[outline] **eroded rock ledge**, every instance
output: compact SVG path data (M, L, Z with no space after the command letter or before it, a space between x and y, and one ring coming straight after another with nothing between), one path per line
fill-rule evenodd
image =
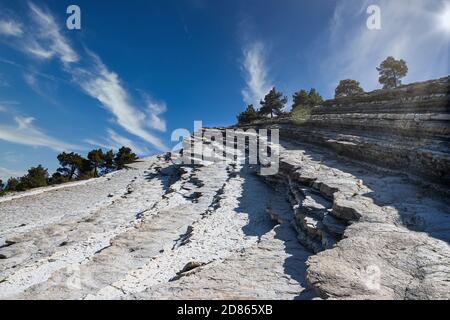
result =
M379 90L356 97L348 97L325 101L323 106L313 108L310 115L304 120L292 120L289 116L272 121L260 121L245 127L272 128L279 128L282 138L324 147L339 155L394 170L402 171L413 177L443 185L448 189L450 182L450 77L407 85L391 90Z
M443 89L448 83L447 78L428 83L404 87L392 92L381 91L358 98L327 102L330 106L315 108L308 122L298 124L287 121L256 123L253 127L277 127L281 128L280 171L274 176L258 176L253 167L239 162L176 165L177 155L164 155L143 159L128 169L97 179L24 193L0 200L0 299L309 299L317 297L331 299L450 299L450 205L448 198L448 92ZM392 108L386 102L399 104L404 109ZM405 116L407 109L414 114L413 120ZM206 146L216 144L202 140Z
M312 109L308 119L299 122L287 117L274 120L259 121L239 128L260 128L279 129L282 142L280 174L264 178L273 184L286 186L294 214L293 225L298 232L298 241L317 254L307 260L307 282L322 298L445 299L450 298L450 210L447 202L450 182L450 77L404 86L394 90L380 90L359 96L326 101L323 105Z
M302 147L285 143L285 148L281 153L281 172L275 177L267 177L268 182L287 186L287 195L293 206L294 218L292 223L297 231L299 242L316 253L307 260L307 282L321 298L366 299L448 299L450 295L450 213L448 203L444 204L445 198L435 197L425 187L415 184L405 177L370 170L350 162L346 163L311 147Z

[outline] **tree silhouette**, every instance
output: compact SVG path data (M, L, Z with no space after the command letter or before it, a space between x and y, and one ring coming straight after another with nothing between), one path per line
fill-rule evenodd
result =
M376 68L379 72L379 80L380 84L382 84L384 89L390 89L398 87L401 83L400 79L406 76L408 72L408 68L405 61L403 59L397 60L390 56L380 64L380 66Z
M309 101L308 93L307 91L302 89L298 92L294 93L293 98L293 102L292 109L295 109L299 107L305 107L309 105L310 104Z
M36 166L38 167L33 167L29 169L27 174L21 178L19 183L16 190L23 191L34 188L43 187L48 185L48 179L49 177L48 170L40 165Z
M102 174L106 174L113 171L115 169L115 165L114 161L115 155L113 151L114 150L109 150L108 152L104 153L103 162L101 166Z
M121 147L115 157L114 160L115 165L118 170L125 169L127 163L128 164L135 162L138 158L132 151L130 148L126 147Z
M8 179L5 190L8 191L12 192L17 191L17 188L19 184L19 180L16 178L12 178Z
M242 124L249 123L250 123L258 118L258 115L252 104L251 104L249 105L248 105L246 110L238 115L238 123Z
M284 95L280 92L276 91L276 90L275 86L265 97L260 103L261 107L259 111L259 114L264 116L269 115L270 115L272 119L274 115L280 116L283 112L282 110L287 102L287 98L282 96Z
M66 176L67 176L68 180L72 180L77 173L78 178L79 177L83 167L83 159L79 154L73 153L74 152L70 153L63 152L57 156L57 158L60 163L61 167L57 169L58 172Z
M319 105L323 102L323 98L321 96L314 87L308 92L303 89L293 95L293 103L292 108L293 110L299 108L311 108L315 106Z
M341 97L349 97L358 95L364 93L364 91L361 87L359 82L355 80L347 79L345 80L341 80L335 91L335 96L336 98Z
M94 171L94 177L98 177L98 170L103 164L105 160L104 158L105 156L102 150L100 149L96 150L93 150L88 153L88 160L90 161Z

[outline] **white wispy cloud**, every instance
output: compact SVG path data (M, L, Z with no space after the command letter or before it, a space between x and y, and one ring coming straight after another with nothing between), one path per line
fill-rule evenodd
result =
M31 73L25 73L24 75L24 79L27 84L35 91L41 93L41 91L39 87L38 88L38 83L37 79L35 75Z
M32 12L32 17L37 27L37 32L34 33L39 41L34 42L31 47L28 48L29 52L41 57L47 58L55 55L65 64L72 63L78 61L79 57L66 38L62 35L60 25L56 23L55 19L50 13L30 2L29 6Z
M109 136L110 141L112 141L116 147L116 149L117 149L123 146L131 148L133 151L140 155L150 154L148 149L138 145L136 143L129 139L118 134L113 130L112 129L108 129L107 131Z
M242 67L245 75L246 86L242 91L244 101L248 104L252 104L257 108L261 99L269 92L272 87L267 78L267 68L264 59L264 45L260 42L255 42L243 49L244 59Z
M158 102L146 95L145 99L147 104L147 120L149 123L150 128L157 130L161 132L165 132L167 129L166 123L165 119L164 119L160 116L167 111L167 105L163 102Z
M150 150L147 148L137 144L137 143L125 137L120 135L113 130L108 128L107 132L108 136L107 139L103 139L106 141L100 141L93 139L86 139L85 142L93 146L100 147L107 150L111 149L116 151L123 146L131 148L132 150L140 156L149 154Z
M12 170L2 167L0 167L0 180L2 180L6 185L7 180L12 177L19 177L24 175L26 173L22 171Z
M73 71L74 80L87 94L96 99L109 111L114 115L118 124L129 133L141 138L155 147L160 150L166 150L167 148L161 140L146 129L152 120L152 113L150 116L134 105L128 93L124 88L119 77L116 73L109 70L102 62L99 57L95 56L91 53L94 62L93 66L89 71L85 69L78 69Z
M84 93L100 102L103 107L113 114L116 122L129 133L145 141L159 150L167 150L162 140L151 133L150 128L162 132L166 130L166 122L161 116L166 109L164 102L156 103L152 101L143 101L139 104L135 103L131 94L127 91L118 74L108 68L96 54L86 49L86 54L78 54L63 34L62 29L65 24L57 23L50 11L30 2L29 6L31 11L32 25L26 32L27 36L15 42L14 47L33 57L41 59L49 59L56 58L62 62L64 71L69 75L72 81L82 89ZM26 72L24 77L28 85L37 92L43 94L36 76L40 73L34 72ZM15 62L7 62L15 65Z
M377 66L388 56L406 60L409 67L409 73L404 82L419 81L444 76L450 73L449 67L450 41L449 35L438 28L438 22L443 10L445 1L409 0L384 0L346 1L340 0L336 6L334 16L330 23L329 35L328 39L324 39L327 44L328 48L322 48L322 52L329 52L330 56L320 61L316 61L321 67L321 77L330 79L330 92L340 80L350 78L360 81L363 87L368 90L379 88ZM365 12L372 3L378 5L381 10L381 30L369 30L366 25L366 19L370 16Z
M35 147L46 147L59 152L64 151L83 150L82 147L75 145L66 143L59 139L50 136L41 129L33 125L35 119L31 117L15 116L13 124L0 124L0 140Z
M19 37L23 35L22 25L12 20L7 20L9 21L4 20L0 20L0 35L10 36Z

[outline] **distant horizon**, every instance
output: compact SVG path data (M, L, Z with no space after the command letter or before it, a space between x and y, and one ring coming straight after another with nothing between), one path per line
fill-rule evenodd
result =
M170 141L171 132L179 127L192 130L193 121L200 120L208 127L225 127L235 123L236 116L252 103L256 106L270 88L275 87L288 97L287 110L291 107L293 94L302 89L316 88L325 99L332 99L339 80L352 79L359 81L366 92L380 89L376 67L388 56L406 60L409 70L403 85L450 76L450 30L446 21L450 8L450 1L402 0L393 2L388 0L365 1L341 0L325 0L321 2L286 0L282 2L247 0L216 1L198 0L135 2L131 5L117 1L106 4L96 1L0 1L0 179L23 175L28 168L41 164L52 172L58 167L57 154L64 150L85 154L89 150L100 148L106 150L128 145L141 157L154 155L170 149L176 142ZM68 6L76 4L81 11L80 30L68 28ZM366 25L371 5L379 6L381 21L378 29L370 30Z

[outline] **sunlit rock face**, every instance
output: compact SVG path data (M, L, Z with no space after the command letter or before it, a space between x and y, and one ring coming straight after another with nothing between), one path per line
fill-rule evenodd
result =
M0 299L319 299L450 299L450 204L448 200L449 122L448 78L427 83L371 93L360 97L329 101L312 111L310 119L301 123L294 123L288 119L256 123L241 129L280 128L279 170L271 175L261 175L261 166L249 164L244 154L232 161L210 161L180 162L181 156L178 152L142 159L128 168L97 179L34 190L0 199ZM219 152L224 148L198 134L194 140ZM223 129L209 129L204 132L225 134Z

